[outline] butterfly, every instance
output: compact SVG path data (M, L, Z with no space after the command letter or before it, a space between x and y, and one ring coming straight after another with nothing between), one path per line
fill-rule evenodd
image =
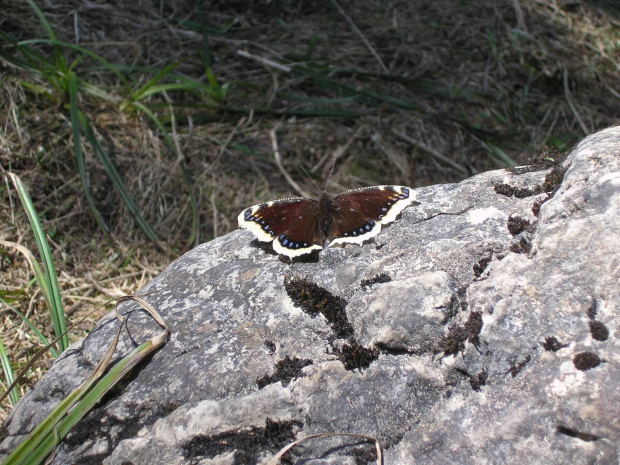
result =
M262 242L272 242L273 249L276 253L292 258L298 257L329 246L352 243L361 245L379 233L383 225L393 222L404 209L413 204L420 204L415 201L410 188L403 186L382 185L349 190L333 198L324 191L318 200L303 198L287 198L254 205L241 212L238 217L239 227L250 230Z

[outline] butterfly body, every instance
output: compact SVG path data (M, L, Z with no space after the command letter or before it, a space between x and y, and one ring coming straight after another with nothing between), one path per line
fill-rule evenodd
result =
M339 213L339 207L334 202L332 198L326 193L322 193L322 194L318 201L317 218L318 218L317 225L317 236L324 236L325 240L331 241L333 239L334 223L335 219Z
M347 191L333 198L326 193L322 193L318 201L305 198L289 198L255 205L244 210L238 217L239 227L248 229L254 233L259 241L272 242L274 251L290 258L296 257L337 244L354 243L359 245L380 233L382 225L393 222L401 211L414 202L410 188L403 186L375 186Z

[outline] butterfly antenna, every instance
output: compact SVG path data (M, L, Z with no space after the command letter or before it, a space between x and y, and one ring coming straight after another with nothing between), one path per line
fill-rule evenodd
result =
M319 192L323 192L320 188L316 183L305 169L304 167L300 165L300 167L302 170L306 175L313 183Z
M331 166L330 172L327 179L326 184L325 191L327 191L327 188L329 184L330 179L334 169L336 160L334 159L333 163L332 164L332 168Z

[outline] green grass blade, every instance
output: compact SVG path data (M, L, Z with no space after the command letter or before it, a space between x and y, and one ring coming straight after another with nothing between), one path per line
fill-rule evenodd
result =
M227 84L220 86L211 68L207 67L205 71L205 74L209 82L208 90L209 89L211 90L210 95L217 103L222 104L226 102L227 98L228 89L229 85Z
M247 145L235 142L230 144L231 148L233 148L239 151L248 155L253 156L267 160L269 160L272 158L271 155L264 152L259 151Z
M0 58L17 67L28 71L41 73L39 69L28 62L22 60L11 54L0 51Z
M18 446L2 465L31 464L35 465L43 462L56 446L58 441L63 439L74 425L89 412L96 403L130 370L150 353L157 348L152 341L147 341L136 348L119 362L111 368L109 372L98 382L94 380L90 383L75 390L39 425L32 432L26 440ZM61 421L56 421L65 416Z
M156 125L161 132L164 138L174 154L178 157L179 155L178 151L174 142L165 127L160 120L148 107L143 104L139 102L134 102L135 107L146 114ZM162 106L165 108L170 106L167 102Z
M50 313L56 336L58 337L62 336L59 341L60 351L64 351L69 345L68 338L66 334L66 323L58 281L55 267L46 237L33 204L25 187L18 176L12 173L8 173L15 186L25 211L29 219L37 244L43 265L45 276L44 280L47 286L48 298L48 304Z
M178 25L184 29L188 29L197 33L202 33L205 31L213 35L223 36L227 35L230 28L236 21L230 21L226 27L222 29L218 29L213 27L205 27L202 22L198 22L192 21L185 16L182 18L171 18L172 20L177 22Z
M19 301L20 295L21 297L24 293L23 289L20 289L16 290L0 290L0 299L4 299L4 301L11 302L15 302Z
M147 89L142 89L139 98L142 99L151 95L167 91L203 91L212 97L219 96L219 93L215 91L210 87L203 84L193 82L195 83L174 83L160 84L151 86ZM134 99L138 100L138 98Z
M7 306L11 310L22 319L22 320L39 339L44 346L49 345L49 341L37 327L21 312L14 307L4 298L0 297L0 302ZM57 358L59 354L58 351L53 348L50 348L53 357Z
M116 190L121 197L124 203L142 230L155 244L160 245L159 240L156 234L144 219L140 213L133 199L127 190L124 183L114 165L101 145L94 133L85 115L80 112L80 123L85 135L95 150Z
M105 394L112 388L130 371L150 354L161 346L165 342L165 338L159 343L153 340L146 341L137 347L120 361L114 365L98 383L87 394L76 408L71 411L65 420L58 425L58 432L64 437L75 424L98 403Z
M277 95L285 99L297 100L300 101L309 102L318 105L326 105L337 104L350 103L354 101L355 97L326 98L316 97L312 97L301 95L294 94L286 91L281 91L277 91Z
M77 78L76 74L72 70L68 74L68 89L70 105L70 113L73 135L73 139L78 168L84 191L91 212L97 223L104 233L109 237L110 231L98 210L92 197L88 176L85 165L85 159L81 145L80 120L80 111L78 107Z
M27 0L27 2L34 11L36 15L43 25L51 41L57 41L58 39L51 25L33 0ZM57 70L62 73L66 73L67 67L66 60L59 47L55 45L54 47L54 51L56 66Z
M29 89L32 93L41 95L47 98L55 104L59 104L61 102L54 95L54 94L50 92L48 88L26 81L20 80L19 82L22 87L26 89Z
M206 122L227 120L234 121L238 121L238 117L233 115L248 115L252 114L257 115L282 116L315 117L321 116L330 117L338 117L353 118L377 113L377 109L357 109L335 108L297 108L281 109L263 108L249 109L237 107L225 106L214 107L213 105L184 101L186 102L175 102L174 108L182 108L203 109L210 112L216 111L221 112L215 115L211 114L202 114L194 115L193 119L196 124ZM168 103L157 104L150 105L151 108L158 109L169 107ZM180 116L179 121L184 120ZM230 115L235 116L230 119Z
M159 81L171 73L181 62L175 62L168 65L160 71L144 85L139 89L131 95L131 100L136 101L155 92L149 92Z
M213 56L209 42L208 37L208 30L206 24L203 4L198 4L198 16L200 27L200 31L202 38L202 50L200 51L200 55L207 71L211 68L213 61Z
M47 455L35 454L35 453L51 434L53 440L57 419L66 414L68 410L72 408L92 385L96 382L96 378L81 385L73 391L64 399L60 403L28 436L9 456L2 465L26 465L30 463L35 464L41 463Z
M358 70L334 67L332 66L319 66L310 64L305 66L310 68L323 75L327 75L333 78L342 77L348 78L354 77L368 81L374 81L397 82L405 86L413 91L439 95L446 98L455 99L463 99L477 101L487 101L492 99L490 94L474 89L450 86L426 80L406 78L398 75L363 72Z
M68 77L69 69L64 73L59 70L43 55L28 45L33 44L50 44L56 47L65 46L73 49L83 54L91 57L103 64L103 69L113 72L126 86L128 81L119 70L120 67L111 64L106 60L90 51L77 45L61 42L57 40L39 39L35 39L19 42L15 39L2 31L0 31L0 39L12 44L25 57L25 61L11 54L0 51L0 56L14 65L23 69L37 73L43 76L59 91L64 91L64 82ZM83 80L78 80L78 87L82 90L90 94L109 102L118 103L120 99Z
M0 245L7 248L13 248L22 254L34 273L35 277L34 281L38 283L45 298L46 302L50 302L52 299L48 288L48 284L43 271L29 249L20 244L0 240ZM44 346L48 346L49 342L45 336L39 331L37 327L30 322L23 314L11 305L8 299L4 296L0 296L0 301L10 308L13 312L19 316L24 322L40 339ZM60 354L53 348L51 348L52 355L56 358ZM28 287L32 284L32 280L28 285Z
M47 20L47 19L39 8L33 0L27 0L27 2L31 7L45 28L48 35L51 40L57 40L57 37L51 25Z
M295 74L310 78L314 84L325 89L337 92L342 95L355 97L362 102L372 106L380 106L386 104L394 105L394 106L409 110L422 111L420 107L408 101L388 95L365 89L359 89L354 86L325 75L311 68L302 66L297 66L293 68Z
M207 70L208 85L179 75L173 74L171 71L181 63L177 62L169 65L159 72L142 87L131 95L127 102L121 105L121 109L128 107L134 102L144 99L149 96L166 91L185 91L204 92L216 102L223 102L226 97L226 93L224 89L218 85L212 72ZM158 84L157 83L166 77L171 78L178 82Z
M128 84L127 78L118 70L118 67L110 63L102 57L91 51L83 47L74 44L56 40L40 39L31 39L18 42L18 45L21 46L33 44L47 44L56 46L69 48L94 59L98 61L107 69L116 75L123 84L127 86ZM64 76L69 71L66 67L64 71L59 70Z
M193 244L196 238L196 233L199 229L198 203L193 191L193 187L188 173L183 165L181 164L183 178L191 200L192 220L192 232L189 237L187 243L189 245ZM149 116L159 129L175 156L179 157L180 155L172 138L158 117L146 106L139 102L134 102L134 106Z
M507 167L517 166L517 162L505 152L498 146L488 141L484 141L483 145L491 154L498 162Z
M40 74L47 77L47 73L51 73L56 71L56 67L46 57L30 47L20 45L19 41L3 31L0 30L0 39L14 46L24 57L26 61L18 58L14 55L0 51L0 56L11 63L20 68Z
M115 365L109 368L112 357L117 347L119 338L124 325L124 318L118 313L120 323L116 335L109 346L104 356L88 379L70 393L28 436L7 458L3 465L26 465L42 463L75 424L97 404L107 392L117 384L130 370L165 343L170 333L169 329L157 311L139 296L126 296L123 300L133 300L139 303L148 314L164 329L133 350Z
M84 81L83 79L78 79L78 88L83 92L91 95L109 103L116 104L120 103L121 98L113 94L109 93L97 86Z
M7 387L13 383L14 379L14 373L11 366L10 360L6 352L5 347L1 339L0 340L0 360L5 377L5 380ZM15 388L10 392L9 396L12 406L16 405L19 399L19 396Z

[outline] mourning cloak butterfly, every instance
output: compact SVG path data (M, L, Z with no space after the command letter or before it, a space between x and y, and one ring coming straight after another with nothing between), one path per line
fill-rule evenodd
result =
M292 258L323 249L326 244L330 246L348 243L361 244L379 233L383 225L393 222L402 210L414 203L410 187L385 185L349 190L333 198L324 192L318 201L306 198L288 198L255 205L244 210L238 217L239 226L253 232L261 242L272 242L273 249L279 254Z

